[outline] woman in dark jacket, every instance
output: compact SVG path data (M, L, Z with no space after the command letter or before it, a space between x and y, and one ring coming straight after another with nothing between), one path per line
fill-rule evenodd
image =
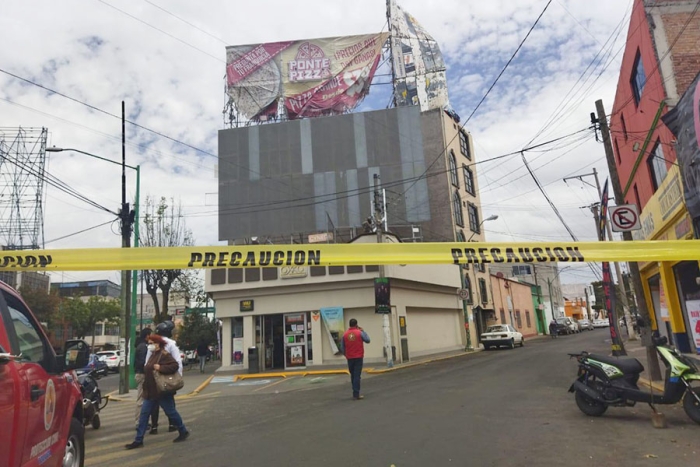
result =
M165 340L159 335L152 334L147 337L149 344L156 345L151 356L144 368L144 379L142 391L143 402L135 441L125 447L129 449L143 447L143 440L147 426L148 419L154 406L160 405L170 420L178 429L179 435L173 442L181 442L188 438L189 434L175 406L174 393L159 393L155 378L154 370L164 374L173 374L178 371L179 364L169 353L164 350Z

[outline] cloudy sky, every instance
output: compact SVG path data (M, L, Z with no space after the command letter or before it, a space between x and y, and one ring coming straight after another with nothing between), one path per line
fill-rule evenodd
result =
M378 32L385 27L385 1L273 0L240 1L124 0L23 1L5 0L0 18L0 71L0 131L13 138L7 127L48 127L50 146L75 148L119 161L121 153L121 100L126 102L127 118L152 131L127 125L127 163L141 166L141 197L173 197L182 201L186 221L198 244L217 244L217 131L223 127L225 45ZM632 0L554 0L526 44L467 126L474 136L477 159L490 158L585 129L596 99L602 98L611 110ZM464 118L470 114L546 4L548 0L443 0L437 1L403 0L398 3L415 16L440 44L446 57L451 105ZM488 241L566 240L570 238L517 156L478 165L484 218L496 213L500 218L485 225ZM590 132L570 137L542 152L527 152L527 159L570 227L581 241L596 239L590 210L580 208L596 201L595 189L579 181L562 182L563 177L599 170L602 184L607 174L603 148ZM48 248L107 247L121 245L113 215L51 187L46 187L45 236ZM121 200L120 167L81 155L64 152L49 155L47 172L98 204L116 212ZM119 282L119 273L71 273L59 275L65 280L105 278ZM383 86L375 86L362 108L384 108ZM592 275L585 268L563 272L565 282L589 281ZM6 74L14 74L94 106L87 107ZM128 171L128 196L133 199L135 185L134 171ZM78 235L60 238L100 224L106 225Z

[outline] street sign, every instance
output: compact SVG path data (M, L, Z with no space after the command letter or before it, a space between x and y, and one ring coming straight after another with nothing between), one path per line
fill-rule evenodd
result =
M624 232L642 229L639 220L639 216L636 205L631 204L629 205L610 206L610 216L612 224L612 230L616 232Z
M461 300L468 300L469 298L469 290L467 289L459 289L457 294Z

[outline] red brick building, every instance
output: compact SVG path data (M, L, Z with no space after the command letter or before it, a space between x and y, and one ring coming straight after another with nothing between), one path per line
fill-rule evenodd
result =
M692 83L700 68L700 3L696 0L635 0L610 121L612 141L619 175L626 203L638 205L642 229L633 233L636 239L657 240L687 239L693 237L692 224L683 202L683 187L676 157L674 135L658 118L678 103L680 97ZM647 304L654 320L653 327L668 337L682 350L691 351L692 341L688 329L687 302L696 300L700 293L695 282L685 281L682 277L699 277L698 262L663 263L640 263Z

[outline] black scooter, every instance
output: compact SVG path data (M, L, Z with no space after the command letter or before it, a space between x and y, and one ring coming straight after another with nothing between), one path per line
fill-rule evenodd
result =
M78 380L81 386L81 390L83 398L83 426L91 424L94 429L99 429L101 425L99 413L109 403L109 398L102 398L100 389L97 383L98 376L96 369L91 371L78 375Z
M612 357L586 353L568 354L579 362L578 376L568 391L575 393L576 404L584 414L591 416L601 416L609 406L632 407L638 402L649 404L654 411L654 404L676 404L682 400L685 413L694 421L700 425L700 387L692 387L691 382L700 383L700 372L692 359L687 358L668 345L668 340L665 336L653 338L655 349L666 366L664 394L654 394L646 389L640 389L637 384L640 374L645 369L637 359L625 357Z

